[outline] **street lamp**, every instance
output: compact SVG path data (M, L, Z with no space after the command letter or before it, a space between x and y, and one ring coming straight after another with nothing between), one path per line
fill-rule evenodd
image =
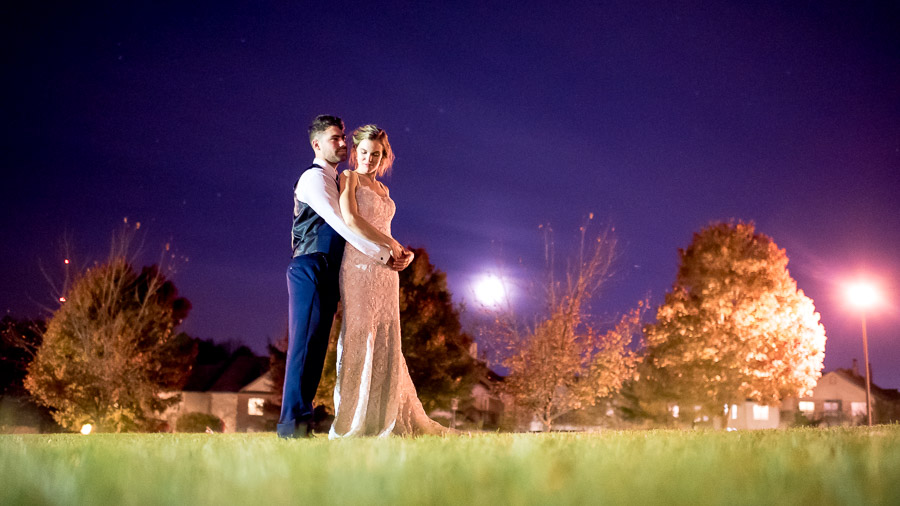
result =
M878 302L879 296L877 290L872 284L865 282L857 282L848 287L847 293L850 303L860 309L862 326L862 335L864 350L864 356L866 372L866 405L868 426L872 426L871 393L871 377L868 353L865 311L873 306Z

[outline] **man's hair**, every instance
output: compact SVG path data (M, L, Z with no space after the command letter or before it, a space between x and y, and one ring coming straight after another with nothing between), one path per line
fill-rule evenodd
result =
M311 143L315 136L333 126L337 126L342 130L344 130L344 124L341 118L329 115L318 115L313 121L309 128L309 138Z

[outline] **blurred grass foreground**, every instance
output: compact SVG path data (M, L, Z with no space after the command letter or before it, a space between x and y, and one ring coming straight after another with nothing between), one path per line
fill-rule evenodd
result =
M482 434L467 436L372 439L329 441L322 436L305 440L279 440L272 434L192 434L0 435L0 504L123 504L306 504L771 504L900 504L900 425L859 428L737 432L634 431L630 432L526 434Z

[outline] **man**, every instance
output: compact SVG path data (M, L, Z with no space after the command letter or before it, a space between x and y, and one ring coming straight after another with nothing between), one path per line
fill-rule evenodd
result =
M303 172L294 187L294 205L292 235L293 258L287 270L287 281L289 293L289 337L281 413L277 431L279 437L285 438L309 436L313 410L312 402L320 380L334 315L339 297L338 278L345 240L367 255L387 264L396 271L404 269L412 260L412 254L396 260L392 258L390 249L358 236L347 227L340 215L337 165L347 159L348 149L345 138L343 121L335 116L319 115L309 128L309 138L316 157L313 164Z

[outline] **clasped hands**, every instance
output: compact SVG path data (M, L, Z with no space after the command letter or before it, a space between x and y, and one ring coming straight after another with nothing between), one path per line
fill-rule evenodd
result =
M387 264L392 270L399 272L408 267L414 258L414 253L410 250L404 248L398 243L394 243L391 248L392 252Z

